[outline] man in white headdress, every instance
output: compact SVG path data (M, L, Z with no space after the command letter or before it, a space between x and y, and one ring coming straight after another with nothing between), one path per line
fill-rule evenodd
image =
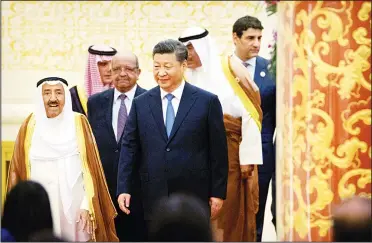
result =
M70 241L118 241L115 230L114 219L117 214L109 194L94 137L86 117L81 114L73 112L67 81L57 77L51 77L40 80L37 84L37 89L34 112L26 118L19 131L9 169L7 188L8 191L21 180L33 180L42 184L47 191L50 200L55 234Z
M85 83L84 81L85 90L81 87L79 85L73 86L70 90L72 102L72 107L73 111L78 112L85 115L87 114L87 98L94 94L99 93L113 87L113 82L111 72L111 61L113 56L117 53L116 49L106 45L100 44L102 45L93 45L88 48L88 59L86 68L85 73Z
M217 95L221 102L224 115L224 122L227 136L228 146L229 168L227 192L227 196L219 215L212 219L212 224L215 240L220 241L255 241L255 215L258 209L258 184L257 165L262 164L261 141L261 130L262 112L260 108L260 98L258 88L243 65L233 56L224 57L221 61L214 43L207 30L200 27L192 27L185 30L178 39L187 46L189 54L188 61L188 68L185 74L185 79L194 84Z

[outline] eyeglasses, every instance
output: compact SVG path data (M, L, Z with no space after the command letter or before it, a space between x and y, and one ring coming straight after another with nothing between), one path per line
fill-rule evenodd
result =
M132 73L131 74L135 72L138 67L134 67L124 66L123 67L117 66L119 67L114 67L112 68L112 72L115 74L120 74L124 69L124 72L128 73Z

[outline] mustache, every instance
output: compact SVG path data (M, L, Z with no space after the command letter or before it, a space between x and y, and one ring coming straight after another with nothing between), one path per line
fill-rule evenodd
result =
M57 101L50 101L46 104L50 106L51 105L59 105L59 102Z

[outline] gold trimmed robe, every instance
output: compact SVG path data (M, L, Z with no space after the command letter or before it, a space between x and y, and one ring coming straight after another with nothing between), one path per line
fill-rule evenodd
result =
M102 167L95 139L87 119L83 114L75 113L75 118L76 130L78 142L78 146L82 163L83 177L86 196L89 204L89 212L92 216L93 220L94 233L92 237L92 241L119 241L116 235L114 220L117 214L116 210L111 200ZM29 152L33 133L35 125L34 115L30 114L25 120L20 129L15 143L14 152L10 164L8 173L7 190L8 191L21 180L28 180L30 177L30 168Z
M258 172L257 165L255 164L252 176L245 180L241 178L239 151L239 147L242 140L242 117L237 118L228 114L224 114L224 121L227 137L228 148L229 168L227 191L227 196L222 208L218 215L212 221L212 228L216 241L233 242L256 242L256 215L259 203ZM242 65L235 63L231 63L231 57L225 57L222 61L222 66L225 76L234 92L241 102L246 110L250 113L258 128L261 130L262 118L262 111L260 107L260 97L258 89L255 89L252 84L253 80L248 80L247 71Z

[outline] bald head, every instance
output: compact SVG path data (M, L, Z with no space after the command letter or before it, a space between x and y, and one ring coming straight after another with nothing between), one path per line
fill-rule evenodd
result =
M334 241L338 242L343 241L368 241L372 240L371 237L372 224L371 213L371 199L367 198L358 197L354 197L346 200L335 210L333 218L334 222Z
M112 63L113 66L114 62L115 62L123 60L132 61L133 66L138 67L139 67L138 57L132 52L128 50L124 50L117 53L117 54L113 56Z
M119 52L113 57L112 62L112 72L114 85L117 90L122 93L128 92L130 90L136 85L138 79L141 72L139 68L138 58L133 52L125 50L126 51Z

